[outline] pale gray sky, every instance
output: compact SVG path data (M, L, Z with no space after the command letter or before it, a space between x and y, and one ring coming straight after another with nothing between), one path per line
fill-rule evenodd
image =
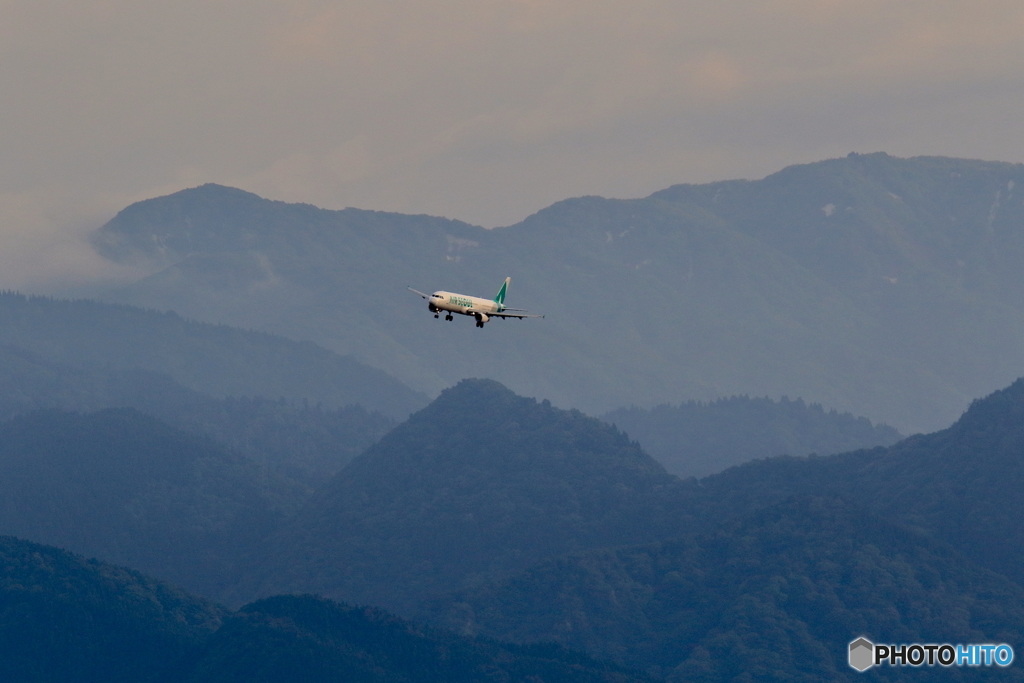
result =
M371 0L366 2L294 0L0 0L0 287L30 287L61 273L72 278L92 274L99 265L81 248L80 236L132 201L207 182L234 185L273 199L447 216L489 226L510 224L559 199L586 194L620 197L641 196L675 183L763 176L787 165L843 155L851 151L958 156L1024 162L1024 3L1011 0L630 0Z

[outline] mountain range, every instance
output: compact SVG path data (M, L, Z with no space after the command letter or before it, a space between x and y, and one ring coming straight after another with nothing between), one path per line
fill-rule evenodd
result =
M940 432L912 437L887 448L868 449L834 456L776 457L746 463L682 489L679 537L659 543L617 550L602 549L549 560L515 576L496 579L434 601L425 616L462 632L526 641L550 640L612 657L674 680L731 680L746 670L760 680L837 679L856 674L843 667L846 644L865 632L885 642L971 642L984 637L1020 643L1024 550L1019 523L1024 471L1024 379L973 404L957 423Z
M760 180L674 186L645 198L626 200L585 197L561 201L510 227L488 230L447 219L348 209L338 212L272 201L236 189L207 185L128 206L94 235L100 254L147 274L106 292L107 300L178 311L181 315L310 340L387 372L430 397L464 377L491 376L518 392L598 415L617 408L746 395L791 396L892 425L903 433L938 430L952 422L970 403L1024 373L1024 285L1017 275L1024 251L1021 165L930 157L901 159L878 153L791 167ZM547 314L546 320L491 322L484 331L432 318L405 286L491 296L506 275L513 277L508 304Z
M489 230L446 219L284 204L213 184L129 206L95 235L96 249L146 276L106 292L107 303L0 294L0 667L3 681L322 681L776 681L1024 678L1019 666L936 669L880 667L861 675L846 665L847 644L861 636L880 642L1008 643L1019 650L1024 631L1024 379L1018 379L1024 290L1019 280L1022 166L936 158L898 159L877 153L794 167L764 179L670 188L642 200L582 198L555 204L515 226ZM433 319L404 285L484 293L513 275L510 304L550 314L543 320L491 322L483 329Z
M212 604L187 608L209 615L177 646L199 680L271 679L290 666L328 677L357 659L385 672L410 660L370 649L394 642L400 651L458 652L450 666L538 656L557 671L566 661L537 643L554 642L665 680L839 680L854 675L844 662L846 644L860 635L893 642L1019 642L1024 630L1019 491L1024 483L1024 379L975 403L956 424L939 432L911 437L894 445L829 456L784 456L755 460L700 480L674 478L618 429L594 418L517 395L492 380L465 380L384 436L312 493L237 453L127 408L87 414L37 411L10 419L0 431L0 530L123 561L236 605L260 599L235 613ZM441 629L438 634L379 612L362 612L317 598L277 598L280 593L306 593L388 608ZM463 639L482 637L520 643L497 652ZM900 680L916 671L885 669L879 675ZM42 552L18 546L15 556L31 558ZM1013 669L981 673L1020 678ZM170 677L182 671L161 659ZM248 652L268 657L251 665ZM428 657L414 666L440 666ZM355 632L369 639L352 645Z
M485 679L492 666L525 667L510 680L568 680L566 671L600 680L632 680L625 666L660 680L859 680L845 664L845 645L862 634L881 642L1006 642L1016 645L1024 635L1023 540L1019 536L1024 379L975 403L955 425L934 434L914 436L891 446L835 455L759 459L699 480L674 478L613 425L517 395L492 380L461 381L350 463L310 497L270 478L250 461L128 409L83 415L44 411L13 418L0 434L5 533L20 519L19 534L65 545L92 543L96 553L120 556L167 579L169 574L237 605L264 596L235 613L135 574L10 539L6 589L0 592L0 649L20 644L19 615L44 611L56 590L68 630L111 608L124 620L142 608L117 606L119 589L67 597L70 584L53 565L144 583L129 593L149 608L138 634L151 640L137 651L150 658L160 638L177 639L151 670L155 680L272 680L288 669L328 678L349 667L373 676L424 668L428 680ZM27 653L63 653L67 643L83 643L77 654L99 670L139 665L134 654L107 655L121 622L104 617L83 634L37 643ZM432 627L314 597L274 597L280 592L309 593L391 607ZM25 595L28 569L52 582ZM1012 668L969 673L1015 680L1024 677ZM883 668L875 674L898 681L921 672ZM617 664L604 665L557 648L569 647ZM194 615L165 625L167 609ZM491 435L480 440L467 423Z

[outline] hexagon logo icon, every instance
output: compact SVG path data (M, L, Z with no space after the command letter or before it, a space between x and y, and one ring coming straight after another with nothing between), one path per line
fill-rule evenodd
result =
M865 638L861 637L849 643L849 665L858 671L863 672L872 666L874 657L873 652L874 647L872 643Z

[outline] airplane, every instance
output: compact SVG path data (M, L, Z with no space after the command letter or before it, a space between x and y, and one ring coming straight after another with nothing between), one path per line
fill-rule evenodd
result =
M483 328L485 323L492 318L544 318L544 315L531 314L523 309L507 308L504 303L511 277L507 277L494 299L490 300L443 291L438 291L430 295L408 287L409 290L427 300L429 310L434 313L434 317L438 318L441 311L445 311L445 320L449 321L453 320L453 313L476 317L476 328Z

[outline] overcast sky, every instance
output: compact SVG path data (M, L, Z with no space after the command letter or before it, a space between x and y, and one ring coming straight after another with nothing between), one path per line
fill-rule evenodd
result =
M275 0L0 0L0 287L26 287L62 272L70 277L91 274L98 265L80 247L80 237L130 202L207 182L236 186L275 199L453 217L489 227L511 224L559 199L587 194L634 198L680 182L760 177L791 164L868 151L1024 161L1024 4L1017 0L630 0L369 0L364 2Z

